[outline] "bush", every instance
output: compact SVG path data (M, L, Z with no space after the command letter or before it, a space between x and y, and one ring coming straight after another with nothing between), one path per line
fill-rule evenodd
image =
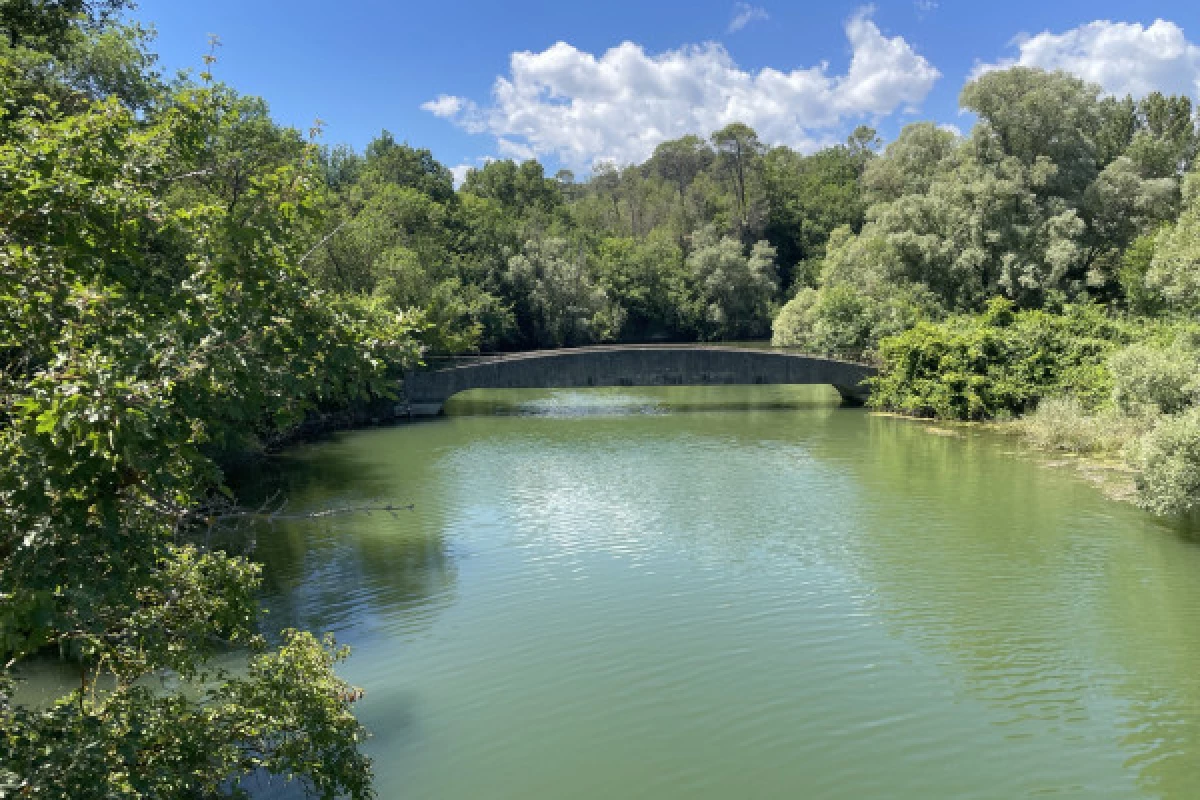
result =
M1180 414L1161 418L1152 430L1143 437L1137 446L1134 461L1140 472L1137 481L1139 493L1138 502L1142 507L1159 514L1184 513L1200 509L1200 408L1194 407Z
M1140 422L1106 410L1091 414L1073 394L1044 398L1032 413L1015 423L1024 438L1038 448L1084 454L1115 454L1121 451L1129 441L1138 435Z
M1017 312L1009 300L995 299L983 315L955 317L940 323L921 323L905 333L882 340L878 348L883 370L874 381L873 405L910 414L955 419L982 420L1006 414L1020 415L1032 409L1043 396L1074 394L1085 408L1096 408L1107 400L1112 387L1106 363L1109 352L1125 336L1121 328L1094 306L1068 306L1061 315L1037 311Z
M1166 348L1143 343L1133 344L1114 352L1108 361L1113 383L1112 401L1124 414L1139 415L1156 412L1174 414L1195 403L1200 393L1200 353L1178 342Z

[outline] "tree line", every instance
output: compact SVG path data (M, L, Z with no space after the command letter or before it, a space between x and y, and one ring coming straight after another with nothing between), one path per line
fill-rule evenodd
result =
M863 127L846 143L806 157L785 147L767 147L748 126L733 123L705 139L692 135L660 144L646 163L621 167L603 165L581 183L566 169L548 177L539 161L497 160L469 172L456 192L450 172L427 151L399 142L386 131L359 153L341 146L323 153L332 234L315 253L309 270L318 284L334 292L372 295L399 307L421 307L445 335L444 348L498 350L578 345L592 342L756 338L769 336L772 318L794 284L807 282L831 232L840 226L861 227L864 209L858 182L877 142L874 132Z

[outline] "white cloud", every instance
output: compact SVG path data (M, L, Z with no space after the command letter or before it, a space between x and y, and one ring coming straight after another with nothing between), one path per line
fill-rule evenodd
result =
M745 2L737 2L734 6L734 14L728 26L728 32L733 33L739 31L751 22L756 21L764 21L769 19L769 15L764 8L751 5Z
M435 99L422 104L421 108L439 117L453 117L464 109L465 101L461 98L454 96L442 94Z
M1107 92L1121 96L1129 94L1139 97L1155 90L1170 94L1197 95L1200 91L1200 47L1188 41L1181 27L1170 21L1159 19L1148 25L1098 20L1061 33L1044 32L1034 35L1023 34L1013 41L1020 55L991 64L981 64L976 67L973 77L988 71L1016 65L1065 70L1103 87Z
M936 126L940 129L961 138L963 135L961 128L956 125L949 123L943 123Z
M453 177L453 184L456 189L460 187L465 180L467 172L474 167L472 165L463 163L456 166L450 167L450 171Z
M914 5L918 13L923 14L931 12L937 9L938 5L938 0L914 0Z
M536 158L537 152L534 148L526 144L501 136L497 138L497 150L502 158L509 158L521 161Z
M926 96L941 73L901 37L886 38L872 20L869 6L848 19L844 28L852 50L851 63L845 75L830 75L827 63L785 72L770 67L754 72L741 69L721 45L714 43L688 46L654 55L632 42L623 43L597 56L560 41L542 52L513 52L509 76L496 78L490 105L480 106L465 98L444 95L421 106L471 132L494 134L500 153L517 157L554 155L567 166L586 169L601 161L628 163L645 160L660 141L692 133L705 135L736 120L752 126L764 141L809 150L839 138L850 120L914 109Z

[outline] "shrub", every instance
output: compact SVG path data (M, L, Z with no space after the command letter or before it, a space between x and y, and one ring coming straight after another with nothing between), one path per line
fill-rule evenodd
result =
M1140 472L1137 481L1139 492L1138 502L1142 507L1159 514L1184 513L1200 509L1200 407L1193 407L1177 415L1163 417L1139 442L1133 459Z
M1086 408L1095 408L1107 400L1112 386L1106 364L1108 354L1123 337L1123 330L1094 306L1068 306L1061 315L1037 311L1017 312L1010 301L996 298L982 315L955 317L940 323L921 323L907 332L880 341L881 374L874 380L874 405L920 416L980 420L1007 413L1019 415L1032 409L1042 397L1073 393Z
M1115 454L1120 452L1130 440L1139 435L1140 421L1121 416L1110 409L1091 414L1073 394L1044 398L1033 412L1017 421L1016 425L1024 438L1038 448L1084 454Z
M1113 382L1113 402L1123 413L1135 415L1157 412L1174 414L1195 403L1200 391L1200 354L1178 342L1166 348L1142 343L1132 344L1113 353L1108 362Z

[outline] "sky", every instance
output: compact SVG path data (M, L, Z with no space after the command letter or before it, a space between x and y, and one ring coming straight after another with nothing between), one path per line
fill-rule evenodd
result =
M1195 0L1005 0L883 0L871 4L833 0L656 2L652 0L457 2L366 0L138 0L137 20L155 27L161 68L168 73L199 66L211 33L220 38L215 74L240 92L265 97L276 119L305 130L322 119L325 142L362 148L384 129L413 146L428 148L461 179L466 170L494 158L540 158L551 173L563 166L583 175L599 162L636 163L648 157L658 142L690 133L705 135L735 120L751 125L765 142L810 151L842 140L857 124L870 124L889 140L908 122L930 120L965 131L973 123L956 102L963 84L983 71L1014 64L1066 69L1120 95L1162 91L1200 97L1200 3Z

